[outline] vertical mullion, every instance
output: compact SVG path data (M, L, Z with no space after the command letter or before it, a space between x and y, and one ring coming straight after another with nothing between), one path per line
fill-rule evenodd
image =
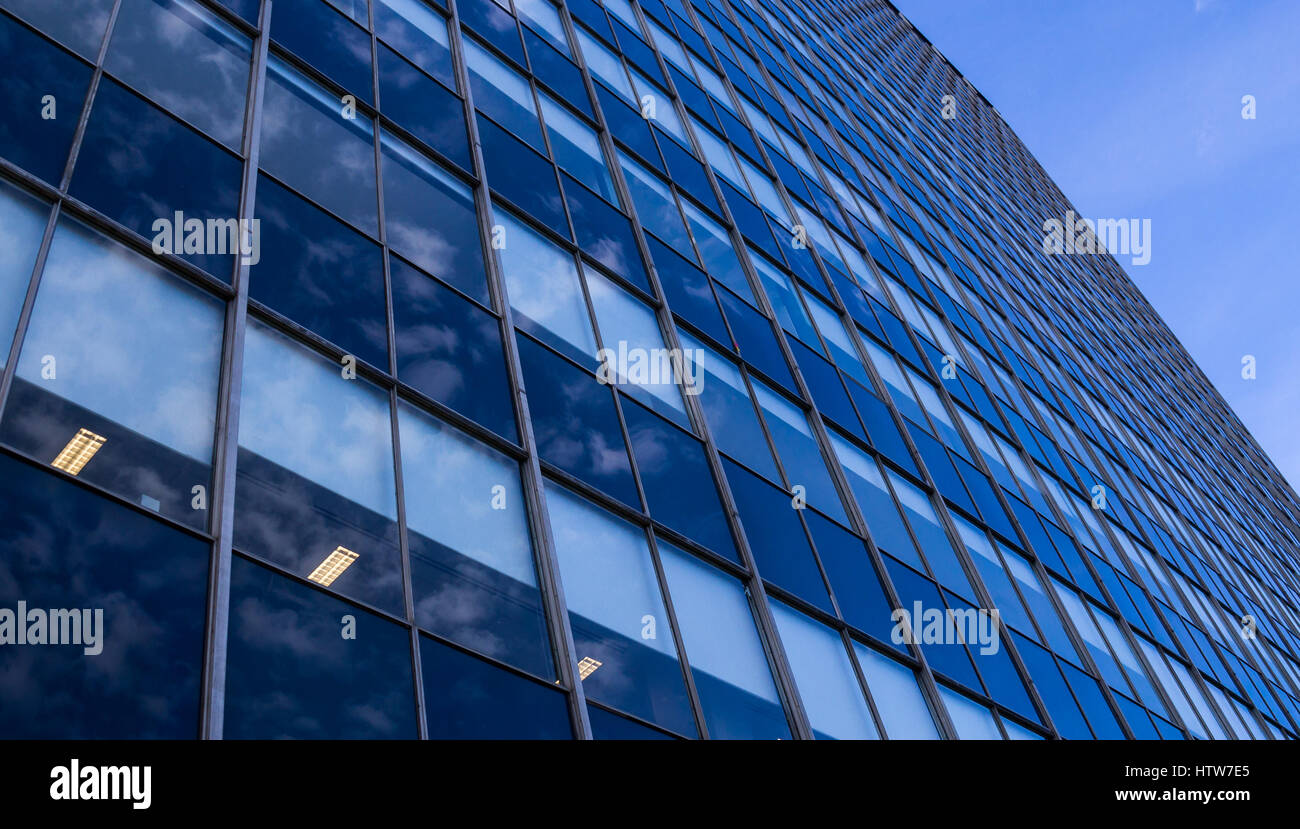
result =
M242 392L244 343L246 335L251 265L240 261L235 269L234 280L235 298L228 303L221 359L223 368L219 390L214 486L210 506L216 516L212 561L208 584L207 631L205 646L202 691L201 732L203 739L221 739L223 735L226 670L227 666L235 490L237 473L239 423ZM263 0L249 81L243 147L245 166L241 186L240 225L253 221L263 112L262 107L268 61L269 31L273 0Z
M512 313L505 284L505 276L490 244L484 252L484 260L492 299L500 316L499 324L511 383L521 444L528 455L522 467L522 482L539 569L539 581L561 683L570 692L566 695L572 727L578 739L591 739L591 729L576 659L576 652L545 500L544 485L522 372ZM474 170L478 180L475 191L481 241L492 238L491 204L482 149L464 53L458 8L451 3L449 39L457 82L461 86Z

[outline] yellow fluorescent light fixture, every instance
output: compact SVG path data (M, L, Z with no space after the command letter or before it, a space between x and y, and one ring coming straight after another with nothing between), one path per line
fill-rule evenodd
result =
M65 446L53 461L51 465L68 473L75 476L88 463L108 439L82 427L78 432Z
M345 572L360 555L339 545L325 560L320 563L307 578L324 586L329 586L340 576Z
M584 680L596 671L603 663L590 657L584 657L578 664L579 674L580 680Z

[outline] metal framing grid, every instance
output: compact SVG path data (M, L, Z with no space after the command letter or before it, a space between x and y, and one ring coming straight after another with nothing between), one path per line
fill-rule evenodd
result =
M628 452L641 507L631 508L539 458L519 356L512 310L506 294L506 276L486 242L492 235L491 204L510 204L492 192L480 142L458 8L453 0L448 0L450 43L453 67L469 135L472 160L471 178L457 172L456 177L472 189L492 311L497 320L505 353L514 415L520 432L517 446L397 380L395 332L388 248L380 132L391 132L402 138L408 134L379 113L377 108L358 104L358 111L375 125L372 137L376 165L377 239L382 250L387 320L388 364L381 367L358 364L358 375L386 392L390 414L399 542L403 580L404 619L336 594L331 595L403 625L409 632L419 735L427 738L424 677L420 667L419 630L415 621L398 415L398 401L413 402L519 463L543 607L559 677L558 684L565 693L574 736L588 740L592 735L563 588L543 490L547 480L561 484L609 512L641 528L651 557L692 711L702 736L709 736L703 708L677 622L658 547L658 536L686 549L743 584L792 734L801 740L813 737L813 728L777 630L770 604L770 593L836 632L849 655L849 660L878 732L884 734L883 719L851 645L855 642L876 648L865 635L853 631L844 621L814 541L811 545L834 612L828 613L767 582L761 576L722 465L722 456L698 397L683 394L687 417L695 436L702 442L740 558L739 566L701 547L689 538L650 521L635 454ZM235 520L234 498L242 378L244 338L250 316L287 334L321 354L336 359L346 355L339 347L249 298L249 265L237 265L228 285L173 255L163 257L171 270L226 302L209 518L210 533L198 533L164 517L160 518L185 533L206 538L212 545L204 655L200 735L207 740L222 738L233 532ZM102 75L111 37L123 0L114 0L104 36L98 50L88 93L80 111L72 148L58 187L53 187L7 161L0 158L0 175L52 203L12 343L0 382L0 408L2 412L13 382L21 346L29 325L56 226L64 215L73 216L132 249L145 253L150 249L145 239L87 204L66 194ZM865 542L871 562L893 607L902 605L885 563L885 556L871 536L868 518L859 505L831 444L833 433L814 403L811 392L751 259L749 248L730 209L721 180L707 161L702 165L711 193L721 209L720 218L753 293L793 377L799 400L778 387L777 394L803 412L835 487L847 509L850 529ZM239 198L240 218L252 219L258 176L265 82L272 53L331 89L337 86L290 52L270 44L269 25L275 0L261 0L257 26L252 26L213 0L191 0L251 39L253 55L239 157L244 165ZM630 217L638 252L646 267L651 293L637 287L628 290L652 307L666 347L681 348L678 326L655 268L619 158L623 152L615 142L596 93L597 81L583 61L576 61L595 118L579 118L596 132L621 208ZM942 737L957 737L957 730L940 695L940 687L968 696L1009 723L1042 737L1060 737L1046 705L1014 644L1005 636L1003 640L1041 722L1036 724L995 699L937 678L923 651L913 645L909 658L886 650L895 661L913 670ZM890 472L911 480L925 491L982 608L996 605L961 537L953 515L959 512L945 502L897 405L888 394L881 396L917 470L903 470L857 438L843 439L883 461ZM877 389L888 388L867 349L868 343L896 357L893 346L871 339L856 323L834 280L826 278L832 270L814 244L807 249L822 279L834 313L848 335L855 354ZM1099 585L1108 613L1149 677L1173 725L1189 735L1195 729L1183 721L1178 708L1156 677L1141 644L1146 643L1122 612L1087 553L1082 554L1090 578ZM861 177L882 189L857 196L880 215L910 204L924 224L910 223L911 232L933 250L940 240L928 237L927 220L909 194L910 184L897 180L898 170L891 166L888 174L878 168ZM1008 288L992 285L1006 303L998 323L1016 345L994 337L1015 355L1014 361L991 352L999 367L1021 360L1033 365L1024 355L1048 356L1041 347L1027 348L1032 339L1017 320L1033 320L1027 298L1007 279ZM1048 600L1126 736L1135 736L1101 671L1060 597L1047 591ZM1176 656L1196 679L1199 695L1205 699L1219 727L1232 734L1232 709L1221 710L1209 683L1189 651L1196 645L1175 634ZM810 0L812 6L864 34L868 28L852 21L884 9L897 16L893 7L877 3L843 4ZM762 167L788 216L799 217L801 208L780 177L769 172L778 169L763 138L751 132ZM961 406L943 381L930 385L960 437L965 427L960 420L967 416L986 429L983 415ZM573 242L560 237L522 210L511 210L518 219L587 268L592 267ZM684 125L692 122L664 56L652 43L650 47L672 99L668 102ZM1255 725L1265 734L1280 734L1254 699L1229 690L1238 709L1256 717ZM1029 535L1010 508L1009 496L994 484L994 496L1016 530L1015 544L1032 552ZM371 45L371 94L379 101L378 37L375 32L373 3L368 3L368 22ZM918 297L944 328L945 337L954 343L969 339L928 296ZM1127 574L1151 607L1164 604L1145 582L1136 563L1122 555ZM753 56L762 48L736 23L740 18L714 7L727 17L731 39ZM1016 395L1027 401L1039 397L1021 372L1001 369ZM762 417L757 419L787 491L795 482L785 470L769 427ZM1113 460L1102 458L1101 449L1091 438L1081 441L1089 468L1108 470ZM1020 459L1044 493L1046 484L1059 486L1026 452ZM1244 663L1263 678L1283 674L1270 669L1263 656L1246 651ZM576 44L577 23L564 0L559 0L560 15L569 44ZM828 105L814 96L801 102L825 123L836 123ZM997 484L990 462L981 450L966 454L980 474ZM969 239L973 218L954 210L942 217ZM1102 529L1106 546L1121 549L1119 526L1105 519L1096 522ZM834 152L842 158L861 157L838 131L830 130ZM896 251L907 251L900 225L890 220L883 234ZM907 319L894 292L908 288L891 287L884 292L884 307L901 320ZM861 256L869 247L853 222L846 222L843 231ZM1050 518L1071 534L1071 523L1063 513L1064 506L1048 498ZM1047 587L1055 577L1040 558L1029 555L1036 578ZM733 104L744 99L727 71L716 76ZM954 255L973 273L987 271L962 244ZM772 89L785 88L764 61L753 61L763 81ZM833 200L838 200L828 172L814 163L818 186ZM790 41L776 42L783 64L793 67L806 61L788 48ZM118 496L80 480L76 483L135 510L155 514ZM687 3L680 5L694 29L708 31L697 8ZM631 447L620 394L612 395L623 440ZM896 130L898 143L916 156L928 157L923 146ZM974 293L949 279L959 302L969 308L975 307ZM910 325L902 324L911 348L924 355L924 339ZM725 67L716 43L705 37L700 39L712 64ZM750 394L752 366L726 358L741 371L746 394ZM891 68L905 78L915 74L912 63L895 58ZM1120 276L1128 301L1146 309L1145 300ZM594 307L584 279L579 281L589 319L595 320ZM849 88L838 91L862 108L869 97ZM975 515L961 517L992 539L992 531ZM1171 571L1158 556L1148 555L1167 584ZM886 284L870 255L862 256L873 279ZM688 126L687 139L698 159L707 157ZM1278 683L1269 683L1279 711L1287 712ZM1060 195L1036 166L1034 172L1046 193ZM1203 618L1185 597L1190 613L1175 611L1191 622ZM640 6L629 6L643 29L649 17ZM1270 499L1268 507L1284 520L1295 520ZM789 16L789 8L777 0L771 0L768 8ZM536 105L541 91L531 74L527 80ZM1075 399L1085 399L1073 378L1067 382ZM542 139L553 164L549 132L542 127ZM806 538L813 539L804 515L797 516ZM1039 428L1032 407L1019 412ZM1038 332L1059 348L1058 333ZM1284 728L1300 731L1300 721L1282 722ZM1144 548L1158 549L1151 539L1137 538ZM487 660L511 673L522 674L511 666ZM1270 479L1267 484L1280 493L1290 492ZM1231 660L1219 658L1236 680ZM1210 596L1193 574L1190 583ZM1067 414L1053 401L1047 401L1059 415ZM802 142L800 151L811 154L809 141ZM432 637L463 651L455 642ZM1296 697L1297 680L1287 692ZM686 199L673 187L674 199ZM572 226L567 203L564 218ZM601 332L596 326L597 345L601 345ZM285 573L285 577L302 582L301 578ZM1162 514L1146 506L1148 514ZM1066 267L1084 267L1073 261ZM732 109L743 119L739 106ZM1052 374L1063 377L1059 367ZM1175 340L1172 349L1180 354Z

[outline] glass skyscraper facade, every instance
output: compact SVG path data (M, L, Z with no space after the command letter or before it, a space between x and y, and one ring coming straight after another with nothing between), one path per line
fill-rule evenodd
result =
M0 737L1290 739L1300 732L1299 504L1292 490L1112 257L1044 253L1043 226L1071 205L996 112L888 2L821 0L0 0L0 361ZM899 636L897 609L937 611L936 635ZM956 627L995 609L992 646Z

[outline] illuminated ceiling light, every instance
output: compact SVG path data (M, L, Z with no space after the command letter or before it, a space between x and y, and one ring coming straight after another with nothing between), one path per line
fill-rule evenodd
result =
M584 680L596 671L603 663L590 657L584 657L578 664L579 674L580 680Z
M325 560L320 563L307 578L324 586L329 586L358 558L358 554L339 545Z
M107 439L82 427L78 432L65 446L53 461L51 465L75 476L101 448Z

